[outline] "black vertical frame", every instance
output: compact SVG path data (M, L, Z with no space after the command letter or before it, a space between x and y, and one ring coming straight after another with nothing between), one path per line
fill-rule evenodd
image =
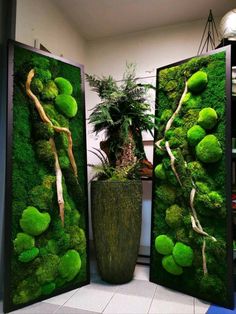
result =
M89 234L88 211L88 199L87 176L87 153L86 130L85 107L85 93L84 70L84 66L80 64L38 49L26 45L9 39L8 46L8 67L7 72L8 76L7 97L7 115L6 146L6 162L5 191L5 208L4 231L4 289L3 306L4 312L7 312L19 309L31 304L38 302L57 295L80 287L89 284L90 280L89 245ZM13 124L13 113L14 73L14 51L15 47L19 47L31 52L57 60L80 69L81 77L81 99L83 103L82 110L84 135L83 141L85 146L83 147L85 164L83 170L83 174L85 181L85 187L84 185L85 192L86 208L84 208L85 221L86 249L87 260L86 263L86 280L78 284L72 284L68 287L55 289L57 290L48 296L41 296L34 300L21 305L13 305L11 298L11 262L12 252L11 229L11 224L12 214L11 210L12 200L11 196L12 186L12 146Z
M225 163L226 170L225 187L227 215L226 219L227 229L227 249L226 247L227 255L227 267L228 271L227 275L227 287L228 297L227 304L223 304L218 300L210 300L206 294L205 300L207 301L215 303L222 306L226 306L232 309L234 308L234 287L233 264L233 218L231 198L232 188L232 147L231 106L231 97L232 93L231 86L231 46L225 46L227 47L220 48L199 56L194 57L194 58L207 56L221 52L225 52L226 58L226 85L225 89L226 95L226 104L225 113L227 122L225 128L225 140L227 144L225 151L226 158ZM153 231L154 227L154 215L155 217L154 209L155 189L154 189L157 179L154 175L153 181L152 196L152 212L151 235L151 243L150 278L149 276L150 281L162 285L163 283L158 281L153 275L153 268L155 267L153 263L154 259L154 241L155 239ZM158 117L158 101L159 79L159 72L165 69L180 65L192 59L193 58L189 58L157 69L156 82L156 101L155 116ZM202 296L196 295L190 291L186 291L181 285L177 291L182 292L194 297L202 298ZM153 157L154 163L154 168L157 163L157 157L155 153L155 147L154 149ZM154 139L154 143L157 136L158 130L155 130ZM174 289L173 286L164 284L166 287Z
M0 148L1 146L0 155L0 218L0 301L3 299L4 289L3 285L4 269L4 226L3 222L4 220L4 216L5 196L4 198L5 190L5 180L6 146L6 120L7 98L7 94L6 90L7 84L7 40L10 38L15 39L16 10L16 0L10 0L6 1L0 1ZM3 302L0 302L0 313L2 311L1 306Z

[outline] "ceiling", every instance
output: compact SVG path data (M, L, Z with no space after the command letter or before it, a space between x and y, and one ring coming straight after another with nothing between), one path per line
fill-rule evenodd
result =
M77 28L80 33L85 39L90 40L118 35L145 30L152 28L188 22L200 19L207 19L210 8L214 17L221 17L230 10L236 7L235 0L197 0L193 1L189 0L53 0L54 4L58 6Z

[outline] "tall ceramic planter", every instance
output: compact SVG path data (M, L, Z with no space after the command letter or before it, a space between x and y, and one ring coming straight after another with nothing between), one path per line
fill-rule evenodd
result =
M92 221L93 233L98 269L103 280L115 284L129 282L132 278L137 258L140 240L141 229L142 185L141 181L130 180L128 181L93 181L91 184L91 201Z

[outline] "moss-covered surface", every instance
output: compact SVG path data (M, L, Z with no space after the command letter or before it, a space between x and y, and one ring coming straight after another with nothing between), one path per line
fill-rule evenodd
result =
M11 250L10 292L9 301L13 307L31 302L35 300L85 283L88 279L86 240L87 202L86 158L85 149L84 107L81 80L81 69L71 65L16 46L14 52L14 83L13 106L13 136L12 169L12 215L10 235L12 246ZM31 86L32 90L40 101L45 111L55 126L63 126L69 128L72 134L74 156L78 171L78 177L75 176L69 161L67 152L68 144L67 137L62 133L57 133L47 124L41 120L33 102L28 97L25 90L26 77L30 69L35 69L35 74ZM77 104L78 108L71 119L56 109L55 98L63 92L63 88L57 87L53 80L58 77L65 79L70 86L70 92ZM49 138L54 139L63 175L63 195L65 203L65 221L63 225L59 215L56 186L56 178L54 166L55 159L49 142ZM71 274L63 273L69 271L65 264L65 256L70 256L73 252L77 265L70 266Z
M226 70L225 51L210 55L192 59L179 65L159 70L159 81L157 97L157 119L158 129L155 141L161 140L155 148L154 168L156 165L154 184L151 275L151 280L173 288L210 301L227 306L230 298L227 280L229 275L227 267L227 251L226 247L227 231L226 187L225 183L226 173L225 148L226 142L226 111ZM155 245L159 236L166 236L175 244L175 249L167 255L162 255ZM166 124L177 107L184 91L185 82L187 82L187 93L182 104L181 110L175 118L169 130L165 131ZM202 228L210 236L204 236L193 230L191 219L192 212L194 207ZM170 157L165 147L167 140L175 160L174 166L179 177L180 184L171 166ZM204 270L202 252L205 239L205 247L206 269ZM190 203L190 193L195 189L195 195L192 207Z

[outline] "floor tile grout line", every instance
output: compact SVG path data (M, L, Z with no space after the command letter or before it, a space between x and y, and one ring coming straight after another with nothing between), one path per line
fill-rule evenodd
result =
M52 313L55 314L58 310L59 312L59 309L63 307L67 302L68 300L72 298L72 296L74 296L80 288L76 289L76 290L63 304L59 305L59 307L55 310L56 311Z
M157 285L156 285L154 293L150 303L149 310L148 308L147 314L149 313L154 299L157 289Z
M113 298L117 293L118 287L117 287L110 299L107 303L103 309L101 313L104 313L105 310Z

